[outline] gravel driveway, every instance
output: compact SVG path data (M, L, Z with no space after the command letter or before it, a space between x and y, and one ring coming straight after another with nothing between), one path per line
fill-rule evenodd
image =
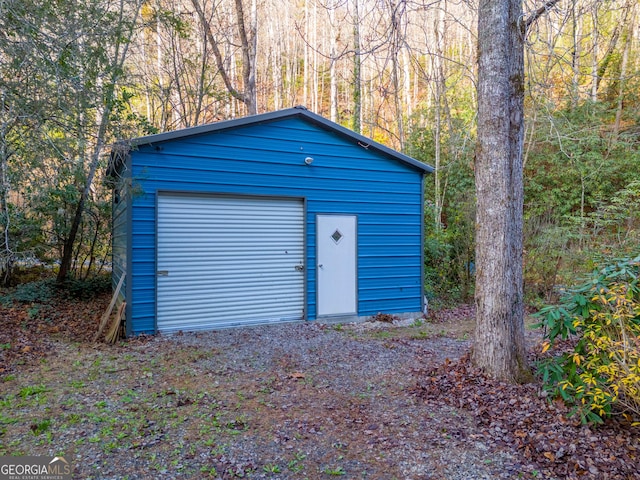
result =
M113 346L50 339L51 353L36 363L24 365L0 382L0 455L63 455L74 467L75 479L231 478L323 479L332 477L390 479L451 479L551 478L539 476L535 466L522 459L514 445L489 446L470 410L453 407L450 402L425 402L414 390L424 372L467 352L472 323L469 319L448 324L422 322L401 326L382 322L344 325L289 324L136 339Z

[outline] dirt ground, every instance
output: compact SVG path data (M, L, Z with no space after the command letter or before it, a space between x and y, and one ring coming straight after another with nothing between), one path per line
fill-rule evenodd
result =
M414 322L378 322L327 325L313 322L132 339L112 345L90 343L107 297L80 304L71 302L32 311L33 305L0 310L0 455L61 455L74 466L74 479L239 478L320 479L326 478L427 479L571 478L638 479L640 447L638 430L616 421L597 429L578 425L563 406L542 398L538 384L514 387L489 381L471 368L465 355L471 346L473 308L465 306ZM539 334L527 332L532 348Z

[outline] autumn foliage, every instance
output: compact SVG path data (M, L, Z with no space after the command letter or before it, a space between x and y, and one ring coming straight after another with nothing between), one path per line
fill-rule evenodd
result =
M545 307L537 315L540 319L539 325L546 329L544 349L553 355L540 363L540 371L547 389L571 405L584 422L601 422L603 418L618 412L640 423L640 256L632 259L617 262L594 272L591 279L580 286L567 292L559 305Z

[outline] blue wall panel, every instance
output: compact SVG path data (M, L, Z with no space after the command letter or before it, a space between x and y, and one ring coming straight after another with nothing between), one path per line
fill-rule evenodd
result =
M156 203L158 191L298 197L306 199L307 217L307 310L309 319L316 319L315 225L317 213L354 214L358 216L358 315L370 315L379 312L395 313L420 311L422 292L421 264L422 192L422 170L376 151L368 149L300 118L288 118L265 124L255 124L189 137L182 137L155 144L146 144L131 152L133 185L131 266L133 279L131 317L134 334L155 331L155 305ZM312 165L305 165L304 160L308 155L314 159Z

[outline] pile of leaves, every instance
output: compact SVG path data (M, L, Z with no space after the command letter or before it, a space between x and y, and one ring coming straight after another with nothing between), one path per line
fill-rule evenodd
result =
M90 342L97 329L98 323L110 300L111 293L102 286L102 282L74 282L62 289L56 287L53 280L43 280L22 285L18 288L3 292L0 296L0 376L13 372L17 366L45 357L56 347L56 341L61 338L77 342Z
M428 320L433 323L439 323L456 322L464 319L475 318L476 314L476 308L474 304L461 304L451 308L434 310L429 312Z
M569 408L561 401L550 401L545 392L538 384L512 385L490 379L471 364L470 355L466 354L458 362L448 363L429 371L417 372L420 379L412 390L414 394L428 404L438 405L443 403L469 411L477 423L478 439L491 448L516 447L534 467L532 473L543 478L564 478L568 479L589 478L625 479L636 478L640 469L640 428L633 426L623 418L611 418L597 427L581 424L578 419L569 415Z
M387 313L377 313L377 314L371 317L370 321L375 322L381 322L392 323L399 318L395 316Z

